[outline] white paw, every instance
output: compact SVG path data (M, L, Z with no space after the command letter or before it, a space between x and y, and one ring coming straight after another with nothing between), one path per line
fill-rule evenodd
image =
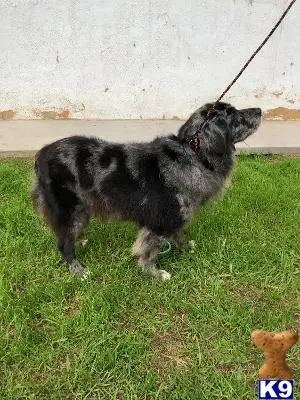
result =
M88 239L85 239L81 241L81 245L84 247L85 247L88 241Z
M159 275L160 279L164 281L166 280L170 280L171 276L171 274L164 270L159 270Z
M86 267L81 277L81 281L83 281L89 278L91 274L91 271L88 269Z
M195 252L196 244L195 240L190 240L189 243L190 253L194 253Z

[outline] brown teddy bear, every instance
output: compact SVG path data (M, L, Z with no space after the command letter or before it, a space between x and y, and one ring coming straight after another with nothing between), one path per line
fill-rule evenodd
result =
M288 330L280 333L274 333L266 331L254 331L251 335L251 339L255 344L263 353L265 357L265 364L259 369L259 377L263 379L269 378L270 379L291 379L293 374L291 369L287 364L285 359L287 351L294 345L295 345L298 339L298 333L292 330Z

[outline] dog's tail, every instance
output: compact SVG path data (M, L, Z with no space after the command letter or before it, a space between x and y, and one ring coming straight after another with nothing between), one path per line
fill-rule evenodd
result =
M36 175L33 183L31 187L31 196L34 208L37 213L41 214L42 212L41 213L42 196L40 188L40 175L39 170L40 172L39 161L39 152L38 152L35 157L35 161L34 165L35 175Z
M37 213L44 215L44 211L45 207L46 199L47 183L49 180L48 166L46 162L45 163L45 158L43 153L43 149L36 154L35 159L34 168L36 176L31 188L31 196L34 208Z

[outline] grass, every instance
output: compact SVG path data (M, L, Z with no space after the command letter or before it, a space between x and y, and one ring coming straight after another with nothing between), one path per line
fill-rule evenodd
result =
M263 360L261 353L251 342L250 335L254 329L282 330L300 325L300 232L300 158L250 157L240 157L234 176L233 184L222 200L210 204L198 212L190 228L190 233L197 243L196 251L193 255L173 252L160 257L160 266L173 274L169 282L151 280L140 272L130 255L130 247L137 233L136 227L130 224L103 223L98 220L91 221L85 235L88 240L87 247L78 246L79 257L93 272L91 280L81 283L71 276L56 250L54 238L42 220L33 212L28 191L33 174L33 161L6 159L0 161L0 397L4 399L196 399L255 399L257 372ZM295 346L289 354L289 363L299 371L300 346Z

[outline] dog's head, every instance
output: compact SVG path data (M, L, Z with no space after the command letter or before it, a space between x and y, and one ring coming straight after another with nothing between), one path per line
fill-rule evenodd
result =
M238 110L229 104L221 102L217 104L214 112L207 118L208 113L214 104L207 104L200 108L192 114L185 124L180 128L178 136L179 140L183 142L188 140L197 133L200 140L200 148L203 147L208 151L217 155L224 155L235 150L234 144L243 141L257 130L260 124L262 112L260 108L251 108Z

